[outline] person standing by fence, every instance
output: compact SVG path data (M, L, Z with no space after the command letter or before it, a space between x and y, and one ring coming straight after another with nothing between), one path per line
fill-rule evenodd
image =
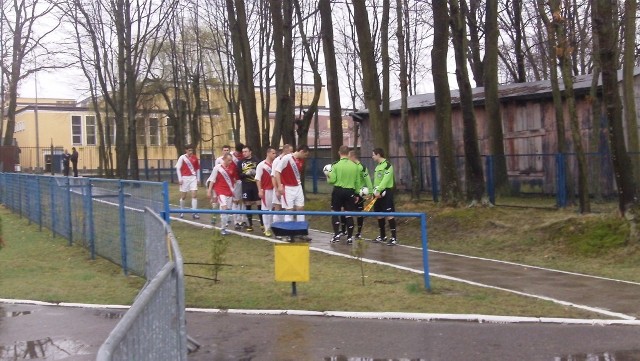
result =
M62 158L63 172L64 176L68 177L70 173L70 160L71 154L67 151L69 150L65 149Z
M78 159L79 155L75 147L72 147L72 152L70 157L70 161L72 165L74 177L78 177Z
M242 201L245 209L251 211L254 205L258 206L259 210L260 200L258 189L256 182L256 170L257 166L260 161L253 155L251 146L244 146L242 150L243 159L239 161L238 166L241 183L242 197ZM253 231L253 215L249 213L250 214L246 214L248 223L245 229L248 233Z
M272 168L273 162L276 156L276 151L272 148L268 148L266 154L266 159L259 163L256 169L256 184L258 188L258 194L261 200L261 210L272 210L273 204L273 198L274 188L272 180ZM262 216L264 228L264 235L268 237L272 237L271 225L273 216L269 214L263 214Z
M357 165L348 158L349 150L347 146L341 145L338 152L340 159L334 162L329 173L328 182L334 185L331 198L331 210L334 212L346 211L351 212L355 211L356 201L356 188L358 184L359 169ZM339 242L340 238L340 218L337 213L331 217L334 234L331 243ZM353 244L353 232L354 224L352 216L345 216L345 220L347 235L347 244Z
M191 192L191 209L197 209L197 189L198 185L197 178L197 174L200 167L198 159L194 153L194 149L191 145L187 145L185 154L180 156L176 164L176 168L181 195L180 201L180 208L183 210L187 192ZM195 212L192 216L193 219L198 219L201 217ZM184 213L180 213L180 218L184 218Z
M373 185L373 194L376 199L374 206L374 212L395 212L394 200L393 196L394 178L393 167L384 157L384 150L380 148L374 148L372 158L377 164L375 171ZM394 216L378 217L379 235L374 241L382 243L386 242L387 246L395 246L397 243L397 237L396 222ZM387 241L385 229L385 217L388 222L391 233L391 238Z

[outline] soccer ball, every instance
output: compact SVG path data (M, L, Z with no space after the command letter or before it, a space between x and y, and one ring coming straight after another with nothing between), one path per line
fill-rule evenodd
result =
M359 195L363 197L364 197L368 195L369 195L369 189L365 186L363 186L360 190Z
M330 172L331 172L332 166L332 164L328 164L324 166L322 172L323 170L324 175L328 177Z

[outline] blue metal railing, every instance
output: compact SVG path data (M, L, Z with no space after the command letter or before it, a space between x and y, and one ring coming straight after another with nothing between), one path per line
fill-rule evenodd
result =
M194 209L172 208L167 211L170 213L182 213L189 214L193 213L210 214L227 214L231 215L238 214L267 215L288 215L323 216L333 216L337 214L341 216L349 216L356 217L360 216L373 217L389 217L412 218L416 218L420 219L421 236L424 276L424 285L427 290L431 290L429 273L428 250L427 219L426 213L419 213L415 212L411 213L403 212L352 212L346 211L342 212L322 211L308 211L304 210L296 211L286 211L238 210L226 210Z

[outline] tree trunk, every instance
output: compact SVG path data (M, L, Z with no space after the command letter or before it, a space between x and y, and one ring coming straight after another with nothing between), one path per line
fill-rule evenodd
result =
M469 42L469 64L477 87L484 87L484 66L481 57L482 50L480 44L480 26L477 17L480 11L481 1L479 0L470 0L469 3L470 10L467 15L468 21L470 39Z
M554 27L545 10L543 2L538 1L538 12L547 30L548 39L546 43L549 54L548 60L549 62L549 76L552 90L552 94L555 113L557 144L557 152L562 155L566 155L567 151L566 146L566 134L564 116L564 107L562 95L559 85L559 79L557 70L556 51L557 42L556 33ZM570 203L574 202L574 196L572 177L567 171L565 179L564 189L558 189L557 192L566 192ZM567 158L563 156L564 165L564 169L568 169L567 164Z
M390 0L382 0L382 14L380 26L380 47L381 53L382 75L381 108L381 126L387 134L389 133L388 120L390 117L389 101L390 95L390 67L389 44L389 32L390 10ZM385 151L388 151L388 139L384 146ZM397 21L401 21L400 17Z
M381 102L380 88L378 79L378 75L371 36L369 21L365 0L353 0L355 26L360 50L359 54L360 58L362 74L362 88L365 105L369 112L369 119L373 137L372 141L374 147L381 147L388 155L389 135L388 119L383 119L380 108Z
M253 76L253 64L250 46L247 31L247 25L246 12L243 0L226 0L226 4L233 47L234 62L238 73L238 93L244 121L246 143L251 145L256 156L261 156L261 146L257 113Z
M342 129L342 111L335 51L333 29L333 25L330 0L319 0L318 4L321 20L321 29L322 43L325 62L327 91L329 105L330 129ZM342 131L331 131L331 153L334 160L338 159L338 148L343 144L344 140Z
M619 199L618 203L620 214L631 222L631 240L638 241L637 221L636 216L637 212L636 187L633 177L632 163L625 147L624 134L622 118L622 106L618 89L617 66L617 30L613 26L612 20L616 15L612 2L608 0L598 0L593 3L597 6L597 14L594 20L594 33L598 34L600 49L599 54L602 72L603 101L609 126L609 142L612 154L612 159Z
M624 113L628 138L628 150L632 155L632 161L636 174L640 168L640 145L638 133L638 124L636 110L634 86L635 77L634 77L636 49L636 43L635 39L636 31L636 15L637 5L636 0L625 0L624 25L624 40L623 63L623 91ZM637 173L633 179L637 182L639 178Z
M420 191L421 181L419 175L418 163L411 146L411 139L408 121L408 87L407 64L407 58L405 50L404 18L403 13L407 10L403 6L403 0L396 0L397 28L397 37L400 72L399 77L401 93L401 118L404 150L410 166L411 172L411 200L418 200L420 197Z
M591 163L591 168L592 172L590 177L593 181L591 182L590 187L594 195L594 202L600 202L603 200L600 181L602 174L602 169L601 165L605 155L600 148L602 132L602 106L600 101L599 88L600 70L601 68L599 60L599 56L593 56L592 80L589 95L591 103L591 124L590 147L589 152L593 154L594 159ZM597 32L592 32L592 54L599 54L599 40ZM592 19L596 18L596 13L597 7L592 7Z
M579 205L580 213L590 213L590 205L589 190L587 178L587 167L579 124L577 115L571 70L571 55L572 51L564 30L564 20L560 14L560 5L558 0L550 0L550 5L553 16L553 26L549 31L554 31L557 39L556 54L562 74L564 86L564 98L568 111L569 121L574 149L577 158L578 170L578 187Z
M495 187L499 193L504 194L509 192L509 184L504 147L504 140L501 115L500 110L500 100L498 92L498 42L497 1L487 1L486 6L485 40L484 73L485 105L486 116L488 121L489 140L491 153L494 157L494 171Z
M293 86L293 64L291 44L290 40L292 28L290 0L270 0L270 6L273 28L275 67L276 91L276 117L274 127L278 127L282 138L283 144L290 144L295 146L296 142L293 129L294 121L294 98L291 90ZM279 144L281 139L275 139L275 131L272 140L272 144Z
M442 195L442 203L446 205L457 206L461 199L461 193L456 170L455 147L453 140L451 116L451 98L447 72L448 28L449 16L446 0L436 0L432 3L434 20L434 40L431 55L435 95L435 108L436 128L438 136L439 165Z
M460 104L462 112L463 122L463 132L465 156L466 194L467 201L473 204L482 203L485 192L485 186L481 155L479 149L478 138L474 108L472 90L467 69L467 42L465 18L467 10L465 0L454 0L450 0L451 22L453 46L455 52L456 70L456 76L459 88L460 96ZM460 1L460 6L458 6L458 1Z
M299 145L308 145L308 134L311 123L318 111L318 104L322 90L322 80L318 65L318 57L313 55L318 53L318 51L312 52L311 50L311 46L306 35L303 24L303 18L300 6L299 0L293 0L295 10L297 18L298 28L302 41L302 45L309 63L312 70L314 82L314 92L313 97L302 117L298 126L297 132Z

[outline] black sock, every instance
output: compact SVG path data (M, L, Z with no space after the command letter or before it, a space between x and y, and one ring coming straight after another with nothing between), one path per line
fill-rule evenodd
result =
M389 219L389 225L392 237L393 238L395 239L396 237L396 223L395 218L391 218L393 219Z
M247 218L249 226L250 227L252 227L252 214L247 214ZM246 210L252 210L252 205L246 205Z
M339 233L340 227L340 223L341 223L339 218L336 214L336 216L332 216L332 225L334 233L334 235L337 235Z
M378 221L379 230L381 238L385 238L386 237L385 226L385 219L383 218L379 218Z
M362 230L363 227L364 217L357 217L357 233L360 234Z
M347 234L348 238L351 238L353 234L354 223L352 217L346 217L347 230Z
M340 217L341 221L341 229L342 233L346 233L347 223L346 218L348 217L342 216Z

